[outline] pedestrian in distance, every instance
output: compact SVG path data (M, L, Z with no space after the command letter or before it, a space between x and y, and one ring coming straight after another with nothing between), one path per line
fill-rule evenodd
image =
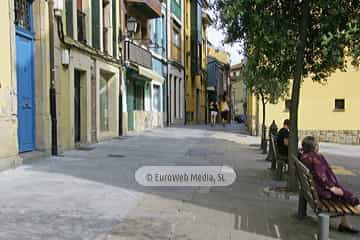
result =
M229 112L229 106L226 99L226 95L224 94L222 99L220 103L221 118L223 127L225 127L228 120Z
M217 102L211 101L209 106L211 117L211 125L212 127L216 125L216 123L218 112L218 106Z
M313 136L308 136L303 139L302 144L302 149L303 153L301 159L304 164L310 171L313 176L317 191L320 199L328 200L332 200L336 202L341 202L349 204L356 208L360 210L360 202L358 198L353 195L350 191L341 186L338 180L326 159L319 151L319 144ZM352 228L348 219L346 216L342 216L340 223L338 226L338 231L343 232L354 234L359 233L359 230Z

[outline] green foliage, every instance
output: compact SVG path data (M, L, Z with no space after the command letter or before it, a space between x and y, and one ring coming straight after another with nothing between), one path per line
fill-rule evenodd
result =
M244 66L244 81L248 89L257 96L262 98L262 100L265 104L268 103L277 103L278 99L288 93L288 79L282 79L277 76L278 66L270 63L264 56L259 49L255 49L252 53L248 58Z
M309 18L306 25L307 37L305 45L305 54L302 72L303 76L309 76L316 81L326 80L337 69L345 70L347 63L345 55L351 56L351 63L355 65L359 64L360 52L360 1L356 0L306 0L291 1L279 0L275 1L261 0L215 0L215 7L217 14L219 27L225 30L228 42L241 41L248 52L248 58L252 57L249 47L260 48L266 59L273 64L279 66L277 74L281 80L286 74L289 81L293 76L295 67L296 51L299 42L300 20L303 13L303 4L309 4Z
M228 42L243 42L249 63L247 69L252 82L269 82L265 85L274 85L273 81L279 81L279 85L263 87L273 89L277 86L283 87L283 81L288 82L292 79L292 98L290 114L291 127L290 131L289 154L297 155L298 137L298 111L301 83L305 76L319 82L326 81L332 73L339 69L345 71L348 64L358 65L360 58L360 0L354 0L267 0L215 0L215 8L217 15L219 27L225 31ZM289 189L296 190L296 181L293 163L289 162ZM268 81L260 80L265 77Z

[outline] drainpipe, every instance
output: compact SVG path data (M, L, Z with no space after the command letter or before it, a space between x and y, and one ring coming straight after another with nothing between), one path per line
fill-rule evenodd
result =
M50 104L51 126L51 154L54 155L58 155L57 130L56 101L55 75L54 52L54 27L53 29L54 23L54 1L52 0L48 0L49 23L49 32L50 66Z

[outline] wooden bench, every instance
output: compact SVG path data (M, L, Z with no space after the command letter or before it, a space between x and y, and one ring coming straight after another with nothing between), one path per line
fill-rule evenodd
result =
M271 143L270 143L272 150L273 157L272 162L272 169L276 169L276 179L278 180L282 180L285 167L286 167L286 158L288 157L279 155L276 142L276 136L275 136L272 134L271 133L270 139Z
M360 211L349 204L343 202L330 200L323 200L319 198L312 175L307 167L296 157L292 156L293 160L295 163L297 175L299 182L299 188L300 192L299 203L300 204L304 204L305 214L306 216L306 202L310 205L316 215L318 215L320 224L319 233L319 240L327 240L329 236L330 217L337 217L347 215L360 215ZM300 203L301 199L303 199L304 203Z

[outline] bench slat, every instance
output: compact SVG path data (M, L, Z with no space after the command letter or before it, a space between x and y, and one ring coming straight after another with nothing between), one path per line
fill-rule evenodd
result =
M342 209L339 205L339 204L336 203L336 202L329 200L328 201L328 202L332 207L336 209L336 213L337 212L344 214L346 213L346 211Z
M319 208L320 212L328 212L329 211L327 207L320 201L319 204Z
M360 215L360 211L351 205L349 204L347 204L347 207L351 210L354 215Z
M347 205L341 202L337 202L337 205L341 207L347 214L352 214L352 211L346 206Z
M331 206L327 200L321 200L321 202L322 202L325 207L326 205L326 207L328 210L328 212L336 212L336 209L332 206Z

